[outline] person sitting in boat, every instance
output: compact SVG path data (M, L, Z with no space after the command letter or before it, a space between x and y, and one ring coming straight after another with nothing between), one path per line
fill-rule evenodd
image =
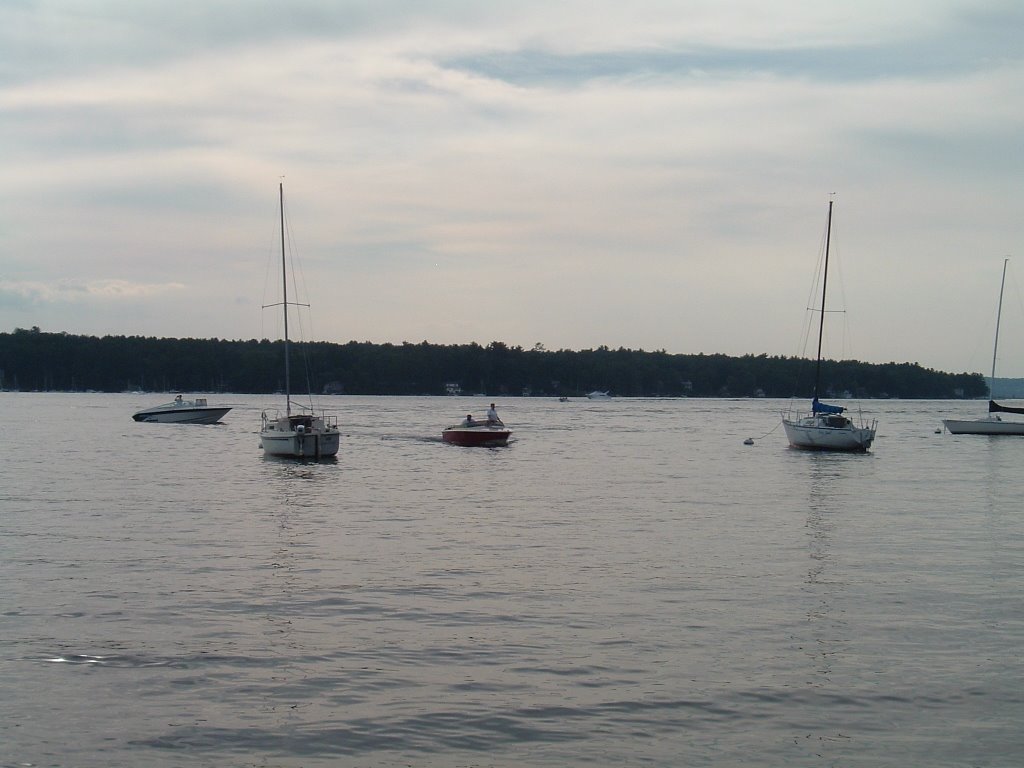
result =
M467 414L466 418L462 424L462 426L467 427L471 427L479 425L473 418L471 414Z
M502 423L496 412L495 404L491 403L486 415L488 425L502 425Z
M177 404L181 404L182 402L182 395L178 394L175 399L175 403Z

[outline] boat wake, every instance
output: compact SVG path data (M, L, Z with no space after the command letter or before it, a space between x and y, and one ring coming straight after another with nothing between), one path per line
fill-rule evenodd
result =
M380 440L397 441L406 441L426 443L439 443L443 442L443 438L435 436L418 434L392 434L388 435L381 435Z

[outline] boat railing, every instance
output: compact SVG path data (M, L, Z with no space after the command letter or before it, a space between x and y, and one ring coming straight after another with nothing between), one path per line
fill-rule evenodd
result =
M308 405L291 400L290 406L293 411L298 410L305 416L318 420L327 428L334 429L338 429L338 415L328 413L325 409L315 409ZM275 423L281 419L281 410L274 408L266 409L262 412L262 421L265 429L269 421Z

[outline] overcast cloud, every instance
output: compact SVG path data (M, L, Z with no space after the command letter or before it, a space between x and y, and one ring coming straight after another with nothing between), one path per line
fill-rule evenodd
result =
M0 331L32 326L74 333L249 339L278 333L260 305L271 302L278 180L284 177L288 213L313 309L313 336L329 341L544 344L548 348L628 347L686 353L798 354L830 193L836 194L833 246L838 262L830 356L988 372L1002 259L1011 255L999 374L1024 377L1023 218L1024 7L1017 2L654 2L189 2L8 2L0 5L0 136L5 172L0 194Z

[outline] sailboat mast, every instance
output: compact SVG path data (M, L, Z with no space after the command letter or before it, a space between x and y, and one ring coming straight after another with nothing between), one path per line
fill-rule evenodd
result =
M286 415L290 416L290 365L288 319L287 276L285 250L285 226L283 204L283 183L279 183L280 222L281 228L282 276L284 325L285 384L286 402Z
M814 399L817 400L819 393L819 388L821 356L824 323L826 307L827 285L829 258L830 236L833 203L830 199L829 204L826 235L824 267L821 309L819 324L819 331L815 374L814 395Z
M1005 258L1004 263L998 304L997 315L991 375L990 380L990 398L994 398L994 389L996 365L1000 324L1001 318L1001 311L1005 282L1005 275L1009 258Z

